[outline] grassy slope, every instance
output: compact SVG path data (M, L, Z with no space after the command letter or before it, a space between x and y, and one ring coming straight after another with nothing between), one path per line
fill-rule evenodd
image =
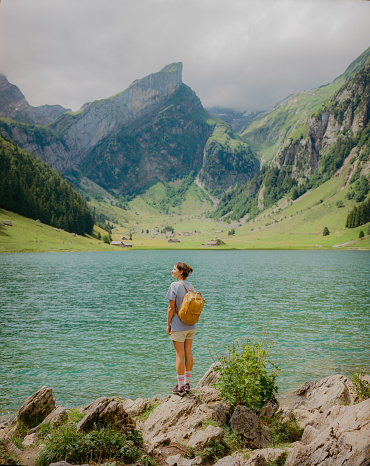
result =
M157 209L165 193L165 186L159 182L154 185L144 194L131 201L127 211L109 203L93 201L89 203L95 208L96 213L103 213L114 219L113 239L117 240L132 233L134 249L204 249L203 244L215 237L219 237L227 244L216 249L310 249L370 249L370 235L358 241L359 232L363 230L366 236L370 225L364 225L354 229L344 229L347 214L356 203L352 200L348 200L345 195L349 188L342 188L349 165L348 161L339 174L324 184L293 202L281 200L278 206L265 212L258 218L241 226L237 223L220 223L203 216L211 207L211 203L200 188L194 184L188 190L184 203L180 206L171 208L169 215L162 213ZM46 225L39 226L35 221L0 209L0 252L86 251L103 250L115 250L115 248L91 237L72 236L69 232L58 232ZM173 226L180 243L168 243L168 238L160 232L167 224ZM12 227L3 227L3 221L9 219L14 223ZM323 238L322 232L325 226L329 227L330 235ZM229 236L228 231L234 227L236 231L235 236ZM344 207L338 208L335 203L340 200L344 203ZM102 236L107 233L100 229ZM189 232L189 236L184 236L184 232Z
M0 252L16 252L77 251L85 251L112 250L110 246L92 237L74 236L70 233L63 231L56 231L51 227L47 225L38 223L34 220L0 209ZM13 226L3 226L3 220L11 220ZM106 233L95 227L95 231L100 231L102 235Z
M283 140L288 136L294 136L294 133L305 131L304 122L307 118L316 113L324 103L327 100L333 96L340 88L344 84L350 79L370 61L370 47L351 63L344 73L329 84L318 88L298 93L290 96L278 104L270 111L266 112L253 121L251 125L245 130L241 136L243 139L249 142L258 155L262 162L270 161L276 154Z

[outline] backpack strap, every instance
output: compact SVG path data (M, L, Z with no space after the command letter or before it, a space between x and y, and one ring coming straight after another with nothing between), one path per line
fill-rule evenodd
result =
M181 281L181 282L185 288L188 293L189 291L185 284ZM194 291L193 285L192 287L192 291Z

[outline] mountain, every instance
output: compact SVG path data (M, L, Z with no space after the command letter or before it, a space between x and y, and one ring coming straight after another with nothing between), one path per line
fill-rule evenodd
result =
M32 152L81 187L89 185L88 180L117 195L134 194L140 192L157 180L168 181L184 177L190 174L197 175L206 188L213 190L224 190L237 183L241 184L252 178L259 171L259 164L248 144L233 133L228 125L212 116L203 108L199 99L193 91L182 82L182 63L174 63L157 72L136 81L125 90L109 98L85 104L78 112L66 111L53 121L41 127L9 119L9 108L15 108L21 93L12 92L14 101L8 102L0 120L0 134L16 142L22 148Z
M290 137L294 137L295 133L301 131L305 125L305 121L318 111L328 99L329 99L344 85L349 81L370 62L370 47L350 64L344 73L335 79L332 83L321 86L315 89L308 90L289 96L281 102L277 104L271 109L258 115L251 123L241 135L242 139L248 142L252 147L262 163L271 161L276 155L279 149Z
M59 105L47 105L36 107L31 107L17 86L9 83L5 75L0 73L0 115L3 117L8 118L25 123L45 125L67 111L68 110Z
M247 140L258 155L263 165L260 173L244 186L239 186L230 190L221 197L221 202L212 215L216 218L226 217L237 220L245 216L252 219L265 209L273 205L285 196L289 200L294 200L308 191L321 185L333 177L339 175L345 165L347 174L341 188L351 185L350 195L358 202L362 201L369 191L370 153L370 48L353 62L344 73L331 84L315 90L298 94L287 99L256 119L242 135L243 139Z

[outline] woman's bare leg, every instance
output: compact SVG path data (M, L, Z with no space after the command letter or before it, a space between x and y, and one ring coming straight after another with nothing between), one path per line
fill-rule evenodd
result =
M189 340L185 340L184 344L185 362L185 370L191 372L193 367L192 345L193 340L191 339L187 339Z
M184 375L185 373L185 363L184 365L185 357L185 346L186 342L179 342L173 341L176 353L176 369L177 375Z

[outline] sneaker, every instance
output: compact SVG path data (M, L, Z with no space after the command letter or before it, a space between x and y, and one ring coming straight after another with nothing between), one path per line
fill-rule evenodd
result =
M183 385L180 389L179 389L177 384L172 390L173 394L180 395L178 396L183 396L187 393L186 392Z
M190 392L190 384L188 383L186 383L183 388L184 388L185 392L188 392L186 393Z

